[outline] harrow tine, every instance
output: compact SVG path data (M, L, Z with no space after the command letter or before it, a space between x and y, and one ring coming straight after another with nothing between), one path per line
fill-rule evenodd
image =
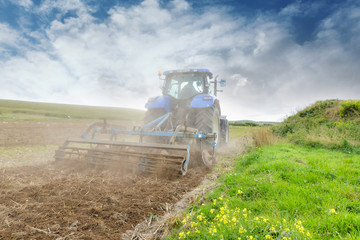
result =
M145 143L119 142L100 140L74 139L69 139L65 144L56 151L55 158L58 160L79 160L84 161L92 165L98 165L102 166L107 165L119 164L123 166L131 166L135 169L140 169L141 172L145 172L154 173L167 171L176 173L180 172L182 175L186 175L187 166L189 155L189 147L182 145L171 145L163 144Z

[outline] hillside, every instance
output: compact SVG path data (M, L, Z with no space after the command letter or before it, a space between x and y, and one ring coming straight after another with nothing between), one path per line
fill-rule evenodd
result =
M360 146L360 100L326 100L324 101L319 101L292 116L289 117L280 124L274 127L274 131L279 135L285 137L293 143L316 147L338 148L345 150L350 150L354 147Z
M24 121L53 120L56 118L57 122L60 119L104 119L104 118L112 120L142 120L144 115L144 111L132 109L112 107L103 107L89 106L73 105L63 104L45 103L33 102L10 100L0 100L0 121L12 121L10 120Z

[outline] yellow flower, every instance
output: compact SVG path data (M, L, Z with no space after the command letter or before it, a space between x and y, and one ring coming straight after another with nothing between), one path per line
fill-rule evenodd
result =
M335 209L329 209L329 212L332 214L337 214L337 213Z
M288 228L283 229L286 231L290 231L290 229Z
M270 229L271 231L275 231L275 229L273 225Z
M257 217L255 217L254 220L259 221L259 218Z
M239 228L239 233L243 233L247 231L242 227Z
M221 197L217 198L221 201L224 199Z
M213 213L214 211L214 209L211 209L210 212Z
M286 223L286 219L283 219L283 222Z
M247 214L243 214L243 215L246 219L247 215Z
M269 221L267 220L269 219L263 218L263 222L265 222L265 223Z
M267 239L271 239L273 238L269 235L265 235L265 238Z
M306 236L307 235L309 238L311 236L310 232L307 232Z
M184 232L180 232L179 235L180 240L181 239L185 238L185 236Z
M238 194L242 194L243 192L240 190L237 191Z
M245 208L244 207L243 212L246 212L248 210Z

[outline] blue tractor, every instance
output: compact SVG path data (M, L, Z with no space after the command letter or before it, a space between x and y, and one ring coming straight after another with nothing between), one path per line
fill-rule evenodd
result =
M227 82L223 79L219 80L207 69L187 69L183 70L159 71L159 78L164 81L162 89L162 96L153 97L149 99L145 106L147 109L145 120L146 124L166 114L172 113L161 126L159 130L166 131L171 131L175 130L177 126L185 126L185 128L194 129L203 134L214 134L216 139L205 139L207 140L198 139L192 144L192 148L197 149L192 152L193 157L196 153L202 154L195 159L201 159L204 164L209 166L213 164L210 156L213 156L215 151L218 146L227 144L229 139L229 128L228 121L225 116L221 116L221 111L219 99L217 97L218 87L224 87ZM149 141L162 142L167 139L152 137Z
M225 86L225 80L219 80L207 69L189 69L159 72L160 79L164 80L162 96L150 98L146 104L147 111L145 117L145 122L144 126L125 129L121 126L111 124L106 121L92 123L86 130L80 138L70 138L55 152L55 159L59 161L68 160L80 160L92 165L116 165L125 172L134 171L144 173L154 173L164 175L175 173L185 175L189 165L198 165L202 163L209 167L213 165L215 160L214 156L216 148L227 143L229 136L228 120L222 116L219 101L217 97L218 85ZM133 142L129 135L138 138L138 142Z

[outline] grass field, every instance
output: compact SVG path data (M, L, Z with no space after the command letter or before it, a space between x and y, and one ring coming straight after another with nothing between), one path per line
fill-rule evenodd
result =
M72 119L103 119L105 118L111 120L136 120L134 121L142 120L144 115L144 111L124 108L106 107L85 106L61 104L27 102L23 101L5 100L0 100L0 121L55 121L53 120L59 121L71 118Z
M178 222L178 231L169 239L303 239L355 239L360 238L360 155L356 154L322 149L315 149L281 143L258 148L248 154L237 159L234 170L222 176L219 180L221 186L208 194L206 202L201 205L195 205L190 208L186 217Z

